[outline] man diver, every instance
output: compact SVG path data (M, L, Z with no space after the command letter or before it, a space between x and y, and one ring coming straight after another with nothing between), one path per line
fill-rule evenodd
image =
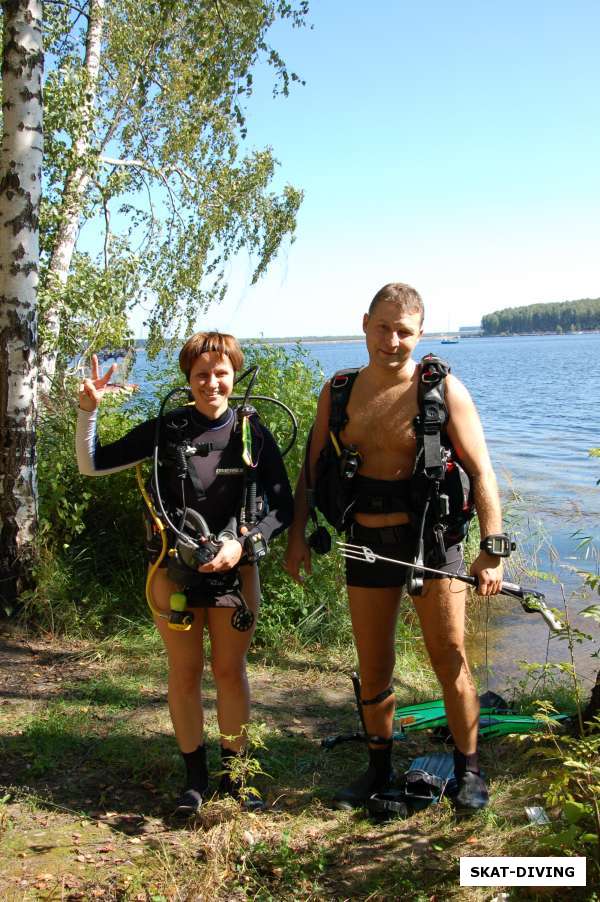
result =
M355 500L348 541L368 547L386 557L413 560L416 535L410 521L410 480L415 468L416 440L413 421L419 413L418 392L420 368L412 356L421 336L424 313L423 301L415 289L400 282L385 285L374 297L362 323L370 362L357 375L346 408L347 422L339 434L344 447L355 446L360 462L354 484ZM395 702L391 685L395 660L395 629L406 569L393 564L346 560L346 576L349 605L360 670L363 715L368 739L369 766L366 773L334 795L335 808L350 809L364 805L372 794L389 789L393 779L391 756ZM458 786L455 802L458 810L474 811L488 804L488 791L479 769L477 748L479 703L467 660L464 643L465 585L444 577L424 574L423 595L412 596L431 663L442 688L448 722L455 744L455 774ZM452 375L445 377L445 401L448 417L445 429L460 462L469 475L482 538L502 533L502 517L497 485L477 410L466 388ZM294 520L289 532L285 568L292 578L302 583L301 568L311 573L310 549L304 536L309 512L306 493L307 479L303 469L296 488ZM330 440L331 380L321 390L307 461L310 486L315 484L318 458ZM500 591L503 569L501 557L482 549L469 570L478 580L478 594L491 597ZM445 559L434 564L448 574L459 573L464 563L461 543L445 547ZM388 500L374 512L369 500L374 491ZM431 561L432 549L426 548L425 564Z

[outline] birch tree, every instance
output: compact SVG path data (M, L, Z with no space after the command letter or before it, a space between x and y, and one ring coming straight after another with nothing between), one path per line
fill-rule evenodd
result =
M36 523L35 434L37 402L37 321L36 300L39 272L39 244L38 237L42 156L42 98L41 85L43 62L40 0L2 0L3 20L2 95L3 129L0 167L0 598L8 607L29 579L33 537Z
M247 133L244 105L253 88L253 69L262 59L273 68L275 92L286 94L294 78L275 49L267 43L267 32L279 18L301 26L308 4L284 0L152 0L140 4L139 0L81 0L76 4L46 3L46 47L52 62L46 81L46 197L42 214L43 248L40 301L44 316L42 339L44 375L51 379L58 360L122 339L127 333L127 310L141 301L147 306L151 343L156 347L165 334L183 330L210 304L224 297L228 262L244 249L253 259L253 282L261 276L287 236L292 236L302 193L287 185L277 195L270 187L277 163L270 148L242 152ZM88 222L101 234L96 253L77 247L81 229Z

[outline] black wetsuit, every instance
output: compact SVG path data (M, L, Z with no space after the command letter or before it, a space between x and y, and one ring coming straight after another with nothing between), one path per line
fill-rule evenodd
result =
M240 436L232 436L236 419L233 410L229 408L217 419L211 420L200 413L191 405L166 413L160 425L159 474L161 495L168 512L190 508L201 514L214 534L218 534L239 511L243 484ZM102 476L128 468L153 456L156 431L156 419L147 420L135 427L122 438L105 446L101 445L96 434L97 412L78 411L76 445L78 466L83 475ZM249 534L260 532L267 542L290 525L293 515L293 500L290 485L280 452L272 435L256 416L251 418L251 425L259 494L264 500L258 521ZM208 453L188 457L188 473L182 482L177 476L173 447L182 441L190 445L204 445ZM203 574L190 574L190 584L201 584Z

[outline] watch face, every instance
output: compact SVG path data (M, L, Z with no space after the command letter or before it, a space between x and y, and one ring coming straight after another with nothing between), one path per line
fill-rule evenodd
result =
M510 554L510 543L508 537L504 535L496 535L492 536L488 536L482 544L487 552L491 555L505 557Z

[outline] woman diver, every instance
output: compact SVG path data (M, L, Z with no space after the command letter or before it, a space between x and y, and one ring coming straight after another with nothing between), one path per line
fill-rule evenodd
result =
M248 406L245 423L229 405L236 375L243 367L243 354L235 337L217 332L199 332L186 341L179 355L179 366L187 380L193 402L138 425L118 441L102 447L96 435L97 412L115 368L115 364L102 376L96 356L92 357L92 375L80 384L76 444L78 468L83 475L101 476L127 468L154 456L153 499L168 524L169 555L159 553L162 535L149 536L150 577L148 598L169 659L168 703L175 734L185 765L186 781L175 810L181 817L197 813L209 788L202 706L203 634L206 626L211 642L211 666L216 686L218 722L221 740L222 774L218 792L239 798L239 783L232 774L232 760L243 753L250 714L250 698L245 659L253 635L260 599L260 584L256 559L264 553L268 541L291 524L294 502L281 454L271 434ZM247 519L242 498L251 495L256 515ZM244 803L255 808L261 803L252 798ZM255 480L248 493L247 474ZM248 443L254 459L249 461Z

